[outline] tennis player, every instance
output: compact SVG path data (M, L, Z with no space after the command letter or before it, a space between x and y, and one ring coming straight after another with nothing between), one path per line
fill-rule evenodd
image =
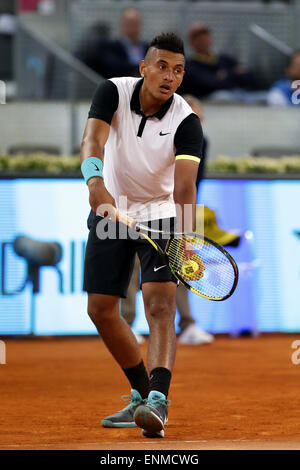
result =
M110 352L124 372L131 386L131 395L122 398L129 401L128 406L102 420L102 426L124 428L140 426L145 437L163 437L168 415L168 396L176 350L175 317L175 295L177 283L164 259L142 238L135 240L118 236L104 238L97 236L97 225L103 221L103 205L117 207L121 196L127 196L127 214L144 224L157 223L159 227L164 227L166 222L174 230L176 221L176 207L182 208L179 221L185 230L192 231L194 224L194 214L188 217L184 207L195 207L196 197L196 179L202 144L202 131L199 119L186 102L175 92L183 81L185 62L183 41L172 32L154 38L140 67L141 78L125 77L115 78L101 82L94 96L89 113L81 148L82 172L88 186L91 211L88 221L90 231L86 249L84 287L88 294L88 313ZM119 313L119 299L125 297L132 272L135 253L139 256L141 267L141 283L146 316L149 326L148 375L137 340L130 328ZM166 241L162 239L158 241L163 248ZM108 220L108 233L113 222ZM105 150L105 161L103 166L104 146Z

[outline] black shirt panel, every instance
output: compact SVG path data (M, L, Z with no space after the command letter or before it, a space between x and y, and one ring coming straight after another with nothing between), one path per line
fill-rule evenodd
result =
M201 181L204 179L205 174L206 160L208 149L208 141L206 137L204 135L203 138L202 153L200 163L198 167L198 170L196 179L196 183L197 191Z
M200 120L196 114L192 113L183 120L178 127L174 137L175 156L180 155L186 155L195 156L201 159L203 140L203 133L201 124Z
M138 114L143 114L141 108L139 96L140 91L143 83L143 79L140 79L136 84L131 98L130 105L131 110L135 111L137 115Z
M114 114L118 107L119 103L119 95L117 87L111 80L106 80L101 82L96 91L94 95L88 116L90 118L100 119L110 124L112 120Z

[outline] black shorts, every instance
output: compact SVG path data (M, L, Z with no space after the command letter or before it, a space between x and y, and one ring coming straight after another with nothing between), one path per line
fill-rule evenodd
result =
M84 272L84 290L90 293L94 293L119 296L125 299L133 270L135 254L139 257L141 268L141 283L150 282L162 282L171 281L177 283L177 279L172 274L166 259L162 256L141 236L137 239L132 239L129 235L125 238L124 233L127 232L127 227L120 223L115 224L110 221L103 221L102 216L97 216L91 211L88 221L88 227L90 231L86 248ZM115 230L116 237L107 237L103 239L99 239L99 222L102 222L102 234L105 222L105 230ZM165 222L170 225L170 230L174 230L175 218L155 221L155 225L160 228L164 226ZM154 240L164 249L167 239ZM144 225L149 225L149 222L145 222Z

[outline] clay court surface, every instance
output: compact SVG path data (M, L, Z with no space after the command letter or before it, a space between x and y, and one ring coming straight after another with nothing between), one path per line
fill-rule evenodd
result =
M96 449L198 449L300 449L300 408L299 403L300 365L294 365L290 359L294 351L291 346L294 340L300 339L299 335L262 335L257 338L233 338L218 335L214 343L204 346L178 346L177 356L169 398L172 402L169 412L169 421L164 439L148 440L141 436L140 428L124 429L105 429L100 426L101 418L125 406L120 397L129 393L127 382L100 340L95 337L86 338L6 340L6 365L0 365L0 449L18 450L25 449ZM147 342L142 348L146 360Z

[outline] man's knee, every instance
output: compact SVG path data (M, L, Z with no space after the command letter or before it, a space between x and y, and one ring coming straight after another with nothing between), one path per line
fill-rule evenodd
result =
M149 323L153 320L158 321L167 321L174 318L176 310L175 303L175 299L176 285L171 282L165 283L147 283L143 284L143 294L145 309L148 321Z
M149 303L147 307L146 306L147 311L147 315L150 322L153 321L157 322L162 321L173 321L175 314L176 309L175 308L175 303L170 299L155 299Z
M93 322L93 323L97 324L106 322L111 321L118 312L118 308L119 298L112 298L112 296L107 296L95 294L89 294L88 303L88 314Z

